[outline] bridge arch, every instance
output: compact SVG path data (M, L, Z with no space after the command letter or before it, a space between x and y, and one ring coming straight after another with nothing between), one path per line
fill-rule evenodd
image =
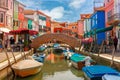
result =
M59 41L69 45L72 47L79 47L80 45L80 41L76 38L70 36L60 33L53 33L49 34L45 34L34 39L33 40L31 44L31 45L33 48L37 48L43 44L47 43L54 40L55 39L57 41Z

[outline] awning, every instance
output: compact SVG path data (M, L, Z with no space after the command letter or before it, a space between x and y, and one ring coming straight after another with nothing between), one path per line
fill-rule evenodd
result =
M96 33L100 33L112 30L113 28L113 26L110 26L110 27L99 29L96 30Z
M8 32L11 34L27 34L34 35L38 34L38 32L34 30L30 30L26 28L20 28L17 30L12 30Z
M10 29L6 28L2 28L4 27L0 28L1 33L2 32L9 33Z

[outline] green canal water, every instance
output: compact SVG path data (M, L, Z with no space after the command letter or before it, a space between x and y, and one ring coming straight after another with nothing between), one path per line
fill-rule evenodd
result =
M84 76L82 71L80 70L78 70L71 66L69 61L62 59L58 59L60 58L56 59L53 63L53 60L52 62L49 60L45 60L44 65L42 68L42 69L38 74L31 76L23 78L18 77L14 80L84 80L84 77L82 76Z

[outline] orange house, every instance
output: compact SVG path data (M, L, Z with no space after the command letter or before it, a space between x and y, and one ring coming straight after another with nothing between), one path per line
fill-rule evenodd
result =
M24 5L20 3L19 2L18 11L18 16L19 24L19 28L23 28L24 26L23 27L24 23L24 9L25 5Z

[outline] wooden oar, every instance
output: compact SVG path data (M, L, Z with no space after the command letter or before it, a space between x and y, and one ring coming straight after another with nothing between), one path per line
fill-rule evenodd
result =
M98 53L98 57L99 57L102 50L103 50L103 46L104 42L103 40Z
M8 50L4 49L8 62L8 63L11 69L11 65L8 54L7 55L7 51Z
M16 77L15 73L11 65L11 63L9 57L7 53L7 51L8 50L4 49L8 62L8 64L14 76L12 77L15 78Z
M16 64L17 62L17 61L13 52L13 49L12 51L12 55L15 61Z
M112 58L110 66L112 66L114 62L115 50L115 48L113 48L112 54Z

